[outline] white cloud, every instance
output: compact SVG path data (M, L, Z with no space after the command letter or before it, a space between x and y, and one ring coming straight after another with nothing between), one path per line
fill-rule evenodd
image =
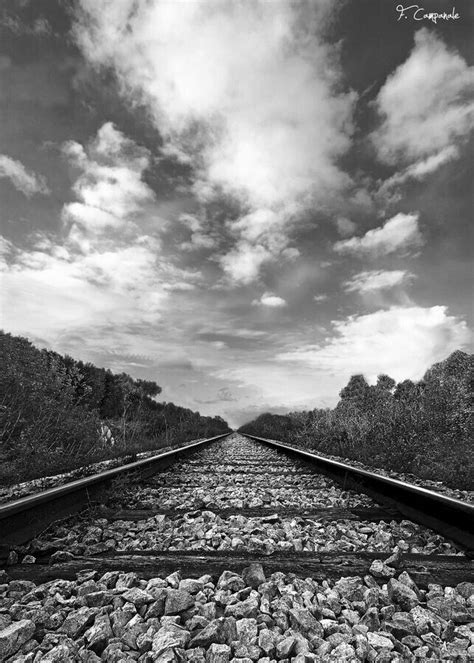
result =
M288 246L286 228L305 207L328 201L347 184L348 178L336 165L337 159L350 146L351 116L356 94L341 93L336 50L321 38L323 26L332 9L326 0L310 3L210 3L204 0L184 3L157 2L136 4L133 0L124 0L116 5L104 0L81 0L74 31L78 42L87 58L95 64L114 67L123 89L134 101L138 98L146 104L165 142L164 151L194 166L194 194L206 201L222 194L238 197L247 216L257 212L275 221L253 234L244 218L231 226L236 245L223 260L222 266L230 278L247 282L256 278L263 262L277 258ZM279 241L275 243L275 223L278 227Z
M392 191L395 187L399 186L410 180L422 180L442 166L456 159L459 155L459 151L457 147L450 145L431 155L412 164L403 170L396 173L383 182L376 193L377 196L384 198L388 201L395 202L401 198L401 194L393 194Z
M50 192L45 182L44 178L32 172L27 170L21 162L6 155L0 155L0 178L8 178L16 188L30 198L33 194L41 194L46 195Z
M72 165L82 172L73 185L73 189L79 201L64 205L63 220L67 223L77 223L85 233L99 234L112 228L122 228L133 220L134 215L142 210L143 206L154 198L153 192L141 179L143 173L149 164L149 154L147 150L138 146L116 129L112 123L106 123L99 130L95 138L86 150L78 142L70 141L63 146L63 151Z
M259 330L236 326L235 321L230 324L226 324L225 326L207 325L202 326L198 331L198 335L213 335L227 337L234 337L248 339L258 339L269 336L267 331Z
M327 300L328 299L328 295L324 294L314 295L313 300L317 303L319 303Z
M80 201L66 204L61 212L65 224L62 237L39 234L30 238L31 249L17 249L10 243L0 242L9 256L2 266L3 306L5 326L14 333L26 333L34 329L35 334L51 342L62 334L79 332L100 335L98 330L108 327L115 330L123 325L151 325L161 321L163 310L172 308L172 300L179 295L182 302L187 292L194 289L201 278L197 272L178 267L163 256L160 239L151 234L150 213L153 193L140 178L149 162L149 154L107 122L86 148L75 142L65 143L64 151L72 165L80 171L73 188ZM21 307L14 304L19 301L23 302ZM142 226L149 229L143 233Z
M283 298L268 292L263 294L258 300L252 301L253 305L262 305L267 307L276 308L280 308L286 306L287 302Z
M186 213L180 215L179 220L182 223L193 232L198 232L202 230L202 223L200 219L194 215Z
M2 257L7 255L11 252L13 248L13 243L8 240L2 236L0 236L0 256L3 256Z
M248 284L255 280L258 276L262 265L272 259L273 255L267 248L259 244L255 245L245 241L239 241L235 248L221 258L220 262L223 269L235 282L243 284Z
M116 330L125 325L140 325L155 324L162 319L163 312L171 307L170 297L172 292L192 290L200 275L173 266L160 257L158 248L153 238L145 236L137 239L131 245L92 250L87 254L73 254L64 247L53 245L48 249L25 251L16 251L15 257L2 272L2 302L0 306L5 327L14 333L34 333L52 342L60 335L78 330L88 334L106 327ZM23 304L20 308L14 303L19 301Z
M377 257L397 252L407 252L421 246L423 242L422 236L418 226L418 213L407 214L399 213L387 221L382 227L369 230L364 236L339 241L334 244L334 250L341 254L352 254L362 256Z
M277 355L280 361L298 362L322 371L328 371L347 379L351 374L362 373L372 380L380 373L387 373L397 380L410 379L420 379L430 365L445 358L451 352L465 345L471 336L465 322L459 318L449 315L445 306L436 306L429 308L414 307L396 307L364 315L357 315L333 323L335 335L323 344L314 346L308 345Z
M203 249L211 249L216 247L217 243L215 238L210 235L200 232L192 232L189 241L181 243L181 249L188 251Z
M338 232L341 236L346 237L351 235L356 231L357 226L354 222L349 219L345 217L339 217L336 222Z
M236 384L234 388L236 394L241 389L246 393L250 393L249 405L252 412L245 417L247 421L266 411L273 411L277 408L285 411L315 408L317 404L316 398L321 395L323 399L327 396L328 384L327 380L320 395L318 391L318 381L315 377L314 369L287 363L270 361L258 361L254 363L246 362L236 363L231 366L219 369L214 373L215 377ZM244 400L240 399L240 408Z
M227 226L232 234L236 239L236 244L230 252L220 258L220 264L226 274L232 282L246 284L256 279L263 264L270 261L280 255L285 258L290 259L299 255L297 249L287 246L289 241L285 231L285 225L288 221L287 213L279 213L267 208L262 208L251 212L232 222L228 222Z
M415 33L415 45L407 60L390 75L377 96L376 107L383 121L380 127L372 137L379 155L384 160L391 163L402 162L411 162L437 154L449 146L466 138L472 126L474 106L472 102L472 90L474 83L474 67L469 67L464 59L457 53L449 49L435 33L424 28ZM433 161L429 167L435 167Z
M404 180L409 178L421 180L427 175L433 172L446 163L458 157L459 153L458 149L454 146L447 146L438 152L430 156L423 160L417 162L407 168L401 175Z
M357 274L351 279L344 283L344 289L348 292L356 292L363 294L405 285L410 279L414 278L414 275L404 270L371 270L361 272Z

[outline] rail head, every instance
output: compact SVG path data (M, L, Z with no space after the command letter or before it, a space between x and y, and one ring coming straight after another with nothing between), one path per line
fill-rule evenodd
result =
M166 452L145 458L76 480L0 505L0 521L48 502L101 483L105 483L117 477L146 467L160 461L164 461L180 452L186 452L204 445L227 437L231 433L226 433L174 448Z
M457 499L417 485L411 484L407 482L370 471L355 467L342 461L338 461L324 457L314 453L299 449L276 440L245 434L246 437L265 443L285 451L290 452L315 463L326 466L329 470L332 468L336 470L346 472L350 475L373 481L385 485L389 488L407 493L411 493L414 497L422 498L431 502L463 512L474 521L474 504Z
M438 493L429 489L363 469L354 467L343 461L336 461L307 451L301 450L278 441L251 435L247 435L249 438L311 463L318 470L345 484L347 479L353 479L357 491L364 492L379 502L393 506L406 518L435 531L456 543L469 556L474 556L474 505L470 503Z
M470 503L438 493L432 490L359 468L354 467L342 461L337 461L306 451L301 450L278 441L251 435L246 436L260 442L309 462L319 470L340 481L346 482L347 478L353 479L358 491L364 492L379 502L393 506L406 518L435 531L456 543L469 557L474 556L474 505Z

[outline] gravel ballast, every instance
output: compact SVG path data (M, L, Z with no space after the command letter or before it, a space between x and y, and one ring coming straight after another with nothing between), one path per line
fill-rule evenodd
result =
M368 497L346 489L278 452L236 434L200 451L145 481L127 480L105 496L103 506L50 527L39 538L10 552L10 564L39 562L54 571L55 564L67 563L76 556L83 558L127 553L133 556L152 551L194 551L198 554L229 553L229 561L217 575L205 565L206 575L182 573L177 567L170 575L152 570L153 577L134 571L81 571L74 580L56 579L43 583L9 578L9 565L0 575L0 661L27 663L81 661L188 663L299 663L351 661L474 661L474 583L463 582L450 586L416 583L399 562L405 553L452 555L454 560L461 554L452 543L430 530L406 520L350 518L339 515L354 507L376 512L377 505ZM314 554L366 552L377 554L366 575L351 575L351 567L342 567L339 579L319 580L281 571L270 573L267 562L272 554ZM259 561L237 572L232 566L233 554L251 555ZM145 510L135 519L112 517L112 513L136 509ZM328 511L318 518L317 509Z
M112 520L91 514L80 520L72 519L65 524L54 527L28 547L18 551L34 557L48 545L52 550L59 550L87 556L114 551L152 550L157 551L244 551L268 554L279 551L304 552L350 552L361 551L390 553L394 549L402 552L432 554L457 554L457 548L438 534L407 520L372 522L366 520L320 519L285 515L285 509L291 507L301 512L305 509L367 507L376 506L371 498L340 487L330 479L311 471L307 466L239 435L235 435L198 452L186 461L180 461L147 481L118 487L109 497L109 503L120 509L168 509L171 513L157 514L135 522L128 520ZM254 517L241 514L240 509L261 509L264 513ZM221 509L230 509L232 513L220 514Z
M380 587L373 576L341 578L335 582L322 582L276 573L266 578L261 566L256 563L239 574L227 570L218 577L182 578L178 571L165 578L141 579L134 573L111 572L99 577L93 572L80 574L76 581L57 580L37 586L29 581L10 581L4 576L0 588L0 661L35 663L39 661L115 661L219 663L281 662L308 663L312 661L409 661L418 659L468 661L474 658L474 584L464 582L453 588L430 585L427 592L419 589L405 571Z

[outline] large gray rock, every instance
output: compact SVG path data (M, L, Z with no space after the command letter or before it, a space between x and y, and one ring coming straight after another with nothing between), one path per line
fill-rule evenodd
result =
M366 635L358 633L353 637L353 645L355 648L355 652L359 659L360 660L365 661L368 656L370 648Z
M464 624L474 620L474 612L468 610L465 605L464 601L461 596L443 597L430 598L427 602L427 607L440 617L446 620L451 620L455 623L460 624Z
M259 603L257 599L252 597L247 598L249 599L235 603L227 605L225 609L225 616L231 616L237 619L244 618L256 618L259 613Z
M245 583L249 586L255 589L259 587L262 583L266 582L266 580L262 565L258 563L252 563L247 567L243 569L242 573L242 577Z
M0 632L0 661L2 661L16 653L21 646L31 638L35 631L35 625L33 621L27 619L14 622L9 625Z
M152 651L155 656L159 656L168 650L176 648L180 649L184 649L188 643L190 638L189 632L177 625L168 625L158 630L156 634L154 635L152 643Z
M384 625L385 629L394 635L399 640L408 635L415 635L415 624L411 616L407 613L395 613L390 620L386 621Z
M376 631L380 629L380 621L378 611L376 607L370 607L362 617L359 624L367 626L369 631Z
M367 639L370 645L376 649L380 649L382 648L392 650L394 647L392 640L386 636L383 632L367 632Z
M205 663L205 650L202 648L190 648L185 651L186 660L190 663Z
M342 598L345 598L352 601L360 601L364 600L364 596L365 588L359 576L349 576L340 579L334 584L334 588Z
M132 649L137 649L137 638L143 633L147 631L147 625L141 617L141 616L137 614L126 625L122 635L122 640L126 645Z
M0 614L0 632L12 623L12 618L10 615L6 614Z
M100 655L107 645L109 641L113 636L113 632L108 614L106 614L97 616L92 627L85 632L84 637L89 649Z
M113 599L113 595L109 592L102 590L90 593L85 596L85 600L88 607L101 607L110 603Z
M137 587L132 587L123 593L122 597L126 601L134 604L138 609L144 605L151 603L155 600L153 596L149 593Z
M188 592L190 594L194 595L203 589L203 584L200 580L194 579L188 578L190 579L184 579L180 581L178 589Z
M407 612L420 603L417 594L408 586L392 578L387 585L388 594L391 601L399 606L403 611Z
M245 587L245 583L242 577L235 573L230 571L225 570L221 575L218 580L217 589L229 590L232 592L237 592Z
M334 648L330 653L328 660L334 663L344 661L351 661L356 660L356 652L353 646L347 643L341 643Z
M414 591L418 598L421 599L421 594L420 590L414 581L409 574L405 571L404 571L398 575L398 581L405 585Z
M195 600L191 594L184 590L176 589L168 589L165 605L165 615L176 615L186 610L194 605Z
M120 642L113 642L108 644L102 655L101 659L107 663L118 663L124 660L126 656L124 652L124 643Z
M87 627L91 625L94 619L97 610L96 608L82 607L69 613L59 630L73 639L75 639L81 635Z
M146 618L157 617L163 617L165 609L166 595L165 595L159 599L155 600L149 604L146 613Z
M280 659L286 659L290 658L294 650L296 643L296 637L290 636L279 641L276 648L277 656Z
M125 630L126 626L135 615L137 613L132 609L127 609L125 610L120 609L113 611L110 615L111 624L114 636L117 637L121 637Z
M464 599L467 599L474 595L474 583L472 582L462 582L457 585L456 588L457 593L461 595Z
M431 612L419 605L414 607L410 610L410 614L414 622L416 634L420 636L433 630L437 620L435 615Z
M389 566L381 560L376 559L372 563L368 571L375 577L384 578L389 578L395 576L395 569Z
M116 580L116 589L126 589L138 585L138 575L134 572L129 572L127 573L120 573Z
M200 632L192 638L190 645L192 647L202 647L206 648L213 643L218 644L226 644L230 645L233 641L237 640L237 632L235 619L231 617L227 617L223 618L219 618L212 621Z
M318 620L310 613L308 609L302 608L294 608L289 611L289 617L291 625L297 630L310 639L316 636L321 638L324 634L323 628Z
M65 644L59 644L51 649L45 654L41 658L42 663L68 663L71 661L78 660L76 659L77 651L77 647L70 647ZM95 658L97 661L97 657L92 653L91 653Z
M74 559L74 555L70 552L61 550L54 553L50 556L49 563L52 565L69 562Z
M206 663L229 663L230 656L231 650L229 646L224 644L217 644L213 643L209 648L206 654Z
M260 630L258 637L258 645L265 655L272 658L275 652L276 642L277 637L275 633L267 628Z
M238 638L241 643L245 645L251 645L256 643L258 631L257 623L256 619L244 618L237 621L236 625L237 633Z

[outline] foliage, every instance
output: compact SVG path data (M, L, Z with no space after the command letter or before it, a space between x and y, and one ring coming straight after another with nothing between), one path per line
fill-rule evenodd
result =
M369 385L363 375L353 375L340 394L340 400L334 409L317 409L305 412L292 412L285 416L266 414L241 427L240 431L286 441L303 447L362 461L367 464L403 472L410 472L422 477L445 481L450 485L461 488L472 489L474 477L473 420L472 414L474 387L474 356L457 350L445 360L432 366L418 383L406 379L398 384L387 375L379 375L376 385Z
M227 423L219 417L204 417L198 413L171 403L160 403L155 400L162 390L155 382L141 379L135 380L125 373L117 374L54 352L35 348L27 339L0 332L0 468L0 481L12 482L44 475L49 472L66 470L97 460L180 443L192 439L220 434L229 431Z

